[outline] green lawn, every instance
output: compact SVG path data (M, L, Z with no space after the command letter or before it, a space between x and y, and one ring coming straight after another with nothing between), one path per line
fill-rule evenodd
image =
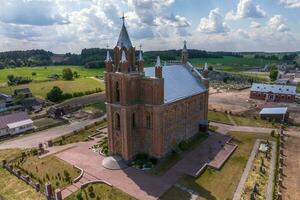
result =
M280 126L276 123L272 124L272 123L265 120L260 119L256 119L244 117L235 116L231 116L234 121L235 121L237 125L242 126L251 126L255 127L272 128L277 128Z
M99 101L99 102L91 104L85 107L85 110L100 110L106 112L106 105L104 101Z
M34 95L41 98L45 98L48 92L55 86L57 86L61 88L64 92L69 93L80 92L84 92L90 90L95 90L96 88L100 88L104 90L104 84L90 78L80 78L70 81L65 81L61 80L55 81L39 82L35 82L23 85L14 86L10 87L0 87L0 92L6 93L10 94L13 93L14 89L27 87L30 88Z
M229 118L228 119L228 115L222 112L220 112L208 111L208 119L213 121L226 123L231 124L231 122Z
M176 199L185 200L189 200L191 199L191 195L185 191L184 191L177 187L174 186L172 187L158 199L163 200L172 200Z
M61 75L64 68L71 68L73 72L74 71L77 71L81 78L86 77L102 76L104 71L104 68L96 69L89 69L79 66L51 66L45 67L41 66L43 67L28 67L12 68L8 68L1 70L0 71L0 83L7 82L7 76L11 74L15 76L23 76L32 78L35 81L42 81L51 80L47 77L50 75L55 74ZM34 76L32 76L32 72L34 72L37 74Z
M278 61L272 60L256 59L252 57L239 57L225 56L222 58L198 58L190 59L191 63L197 66L203 66L206 62L210 65L214 67L216 69L227 71L242 71L246 69L251 69L251 67L264 66L262 65L279 62Z
M91 184L84 188L74 193L65 199L68 200L74 200L78 199L87 200L95 200L99 199L104 200L132 200L136 199L123 192L119 190L118 189L102 183L98 183L94 184Z
M53 140L53 144L56 145L64 145L72 143L80 142L85 141L89 141L88 136L92 135L96 133L96 129L97 129L106 125L106 122L101 122L100 124L93 127L89 129L80 131L75 133L73 133L56 138Z
M22 161L22 158L15 160L14 163L16 165L24 172L33 177L34 179L42 184L45 184L46 182L50 182L55 189L57 188L61 188L65 186L70 185L73 179L74 180L80 174L80 170L69 164L59 159L54 156L47 156L43 158L38 158L38 156L33 156L32 155L25 157ZM69 181L65 173L66 172L68 172L69 176Z
M240 178L246 165L249 156L251 152L256 139L275 139L266 134L254 133L232 132L228 133L233 137L232 143L238 144L238 147L225 164L220 171L209 168L205 170L203 174L197 178L195 178L188 176L183 177L180 184L192 189L200 194L202 196L197 200L208 199L221 199L228 200L232 199L233 195L240 180ZM176 197L172 194L168 194L174 197Z
M297 92L300 93L300 84L298 84L297 87Z
M30 186L29 186L19 179L13 175L12 175L6 170L2 168L2 160L4 159L9 160L21 154L21 150L19 149L9 149L7 150L0 150L0 159L1 163L0 172L0 197L2 196L4 199L9 200L14 200L19 199L30 200L34 199L35 200L44 200L45 198L42 194L37 192Z

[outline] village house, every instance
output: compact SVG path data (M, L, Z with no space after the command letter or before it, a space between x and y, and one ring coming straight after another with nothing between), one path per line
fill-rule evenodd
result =
M0 116L0 137L19 134L33 129L33 122L30 117L26 112L15 112L17 113L12 113Z
M264 100L274 102L294 102L297 93L296 92L296 86L284 85L273 85L267 84L253 83L251 88L250 91L250 98Z
M132 160L138 153L144 153L157 158L163 157L170 152L182 141L186 141L190 140L203 129L203 122L207 127L208 105L208 70L206 67L202 76L192 64L188 62L188 50L185 42L182 51L181 60L175 62L162 64L158 56L155 67L144 68L144 61L141 48L136 59L136 51L132 44L123 20L123 24L116 47L113 50L113 59L107 51L106 64L106 72L105 76L107 109L109 152L110 155L119 155L126 161Z

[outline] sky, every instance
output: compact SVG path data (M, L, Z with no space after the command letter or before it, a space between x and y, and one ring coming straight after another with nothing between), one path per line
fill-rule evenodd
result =
M81 49L97 47L104 48L108 45L111 49L115 46L122 23L121 17L123 12L126 18L125 22L133 44L136 48L141 44L144 51L153 50L180 49L183 45L183 41L186 40L188 48L212 51L266 51L271 52L300 51L300 0L0 0L0 51L36 49L43 49L58 53L80 53Z

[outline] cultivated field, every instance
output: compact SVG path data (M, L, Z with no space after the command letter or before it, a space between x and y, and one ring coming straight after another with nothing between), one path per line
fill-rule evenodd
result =
M255 67L264 66L264 65L279 62L275 60L256 59L252 57L241 57L225 56L222 58L200 58L190 59L191 63L192 63L197 66L202 66L206 63L207 63L212 66L216 69L227 71L235 71L237 72L245 70L249 70Z

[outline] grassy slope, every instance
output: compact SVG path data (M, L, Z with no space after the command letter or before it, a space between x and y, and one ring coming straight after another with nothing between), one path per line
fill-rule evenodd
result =
M37 200L41 200L45 199L45 197L39 193L38 193L31 187L26 184L22 181L19 180L19 179L12 175L1 167L0 168L0 195L2 195L5 199L10 200L20 199L29 200L33 200L31 199ZM4 159L10 159L21 154L21 150L17 149L11 149L9 150L1 150L0 153L0 162Z
M210 65L214 66L215 68L224 70L229 71L241 71L247 68L254 66L260 66L271 63L275 63L277 62L272 60L256 59L252 57L243 57L243 58L228 56L224 56L224 58L200 58L190 59L190 60L193 64L203 66L206 62Z
M231 122L227 115L227 114L220 112L208 111L208 119L211 120L215 121L220 122L231 124Z
M68 200L73 200L77 199L77 194L80 193L82 194L83 200L96 200L98 196L100 200L133 200L134 198L119 190L113 187L101 183L97 183L92 185L95 196L96 197L92 198L89 195L88 186L74 193L67 198L65 199Z
M232 199L234 193L247 162L247 160L250 154L254 144L257 138L267 139L270 136L257 133L247 133L233 132L229 134L233 137L232 142L238 145L238 147L231 157L225 164L220 171L215 170L208 168L200 177L196 178L186 176L181 180L181 184L193 189L201 194L200 199Z
M272 128L278 128L279 125L275 123L276 124L273 124L265 120L259 119L246 118L246 117L231 116L234 121L235 121L237 125L242 126L251 126L255 127Z
M58 86L59 87L65 92L71 93L76 92L83 92L89 90L93 90L97 88L101 88L104 89L104 84L90 78L81 78L70 81L66 81L60 80L56 81L38 82L40 83L35 82L28 84L15 86L13 87L0 87L0 92L8 93L9 94L13 92L15 88L20 88L29 87L35 96L42 98L45 98L47 94L54 86Z

